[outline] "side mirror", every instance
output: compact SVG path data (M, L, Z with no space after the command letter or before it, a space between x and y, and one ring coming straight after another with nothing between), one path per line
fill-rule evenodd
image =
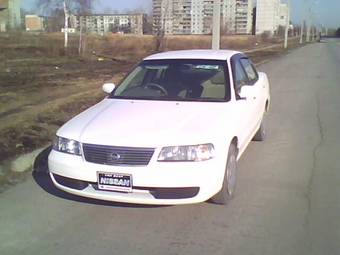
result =
M110 94L114 91L115 87L116 87L115 84L111 83L105 83L102 88L105 93Z
M268 78L266 74L267 73L259 72L258 75L259 75L259 79L260 81L267 80L268 80Z
M239 95L241 100L246 100L250 97L251 97L253 93L253 89L252 86L242 86L240 90Z

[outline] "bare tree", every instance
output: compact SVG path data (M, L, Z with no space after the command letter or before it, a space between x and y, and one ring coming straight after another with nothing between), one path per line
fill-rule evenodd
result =
M78 13L87 14L91 12L93 0L38 0L36 5L40 6L45 14L50 15L54 13L57 13L57 10L63 10L64 12L64 32L65 36L64 41L65 39L64 47L67 48L68 46L68 36L69 20L72 13ZM82 36L80 33L80 43L82 43Z
M160 4L159 9L159 20L157 20L158 26L157 30L155 31L156 33L156 52L160 52L164 51L165 47L165 36L169 27L169 23L173 22L172 21L169 17L171 17L171 15L170 15L173 11L173 2L169 0L165 0L158 2L157 0L156 3Z
M64 47L67 48L68 46L68 31L69 25L70 11L66 2L66 0L64 0L63 5L64 12L65 16L65 20L64 33L65 36L64 41Z
M41 7L43 12L48 15L52 15L54 11L59 9L63 9L64 3L64 1L66 5L69 10L74 13L79 13L86 14L90 13L92 9L92 5L95 0L37 0L37 6Z

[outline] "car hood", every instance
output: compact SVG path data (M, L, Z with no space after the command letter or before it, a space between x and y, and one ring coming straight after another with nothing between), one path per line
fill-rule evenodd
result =
M175 102L105 99L103 101L87 110L74 118L67 123L58 131L57 135L63 137L80 141L82 143L123 146L140 147L150 147L172 145L177 144L208 143L215 136L218 128L221 128L221 121L225 115L228 107L226 103L194 102Z

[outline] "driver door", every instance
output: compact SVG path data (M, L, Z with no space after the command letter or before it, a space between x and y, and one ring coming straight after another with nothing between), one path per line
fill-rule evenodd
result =
M246 147L251 140L256 128L257 123L256 110L256 94L257 96L256 88L251 85L247 74L243 66L241 61L242 57L237 57L232 59L232 65L234 80L234 86L236 98L237 114L237 123L239 131L239 141L241 150Z

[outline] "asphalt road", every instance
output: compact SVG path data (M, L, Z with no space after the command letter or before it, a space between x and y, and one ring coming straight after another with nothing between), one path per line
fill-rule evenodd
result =
M212 254L216 255L281 254L336 255L340 253L340 83L340 40L310 45L293 51L289 54L271 61L260 68L268 73L272 86L272 107L267 119L268 139L263 143L252 143L239 163L238 186L236 197L227 207L206 203L195 205L163 207L146 207L107 203L99 203L67 195L54 189L46 176L38 175L8 190L0 195L0 254L50 254L130 254Z

